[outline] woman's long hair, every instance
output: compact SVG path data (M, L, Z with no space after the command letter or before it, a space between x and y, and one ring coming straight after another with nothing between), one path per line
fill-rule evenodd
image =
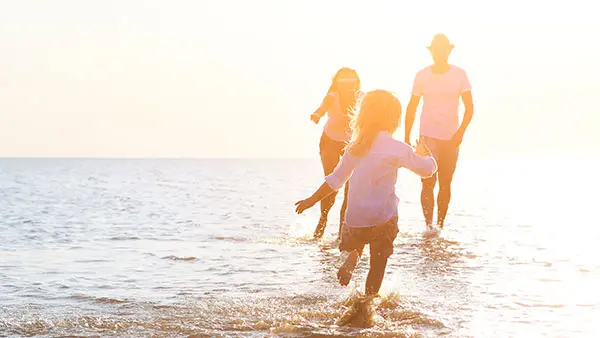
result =
M333 93L337 93L341 110L349 115L353 113L357 102L357 93L360 89L360 78L355 70L347 67L343 67L337 71L333 78L327 94ZM339 79L355 79L356 83L353 89L347 90L343 90L339 86Z
M370 148L375 138L380 131L386 131L392 134L398 128L401 116L401 105L398 99L390 92L383 90L377 90L367 93L363 99L358 112L355 117L352 124L353 132L352 140L347 148L351 155L359 157L366 155Z

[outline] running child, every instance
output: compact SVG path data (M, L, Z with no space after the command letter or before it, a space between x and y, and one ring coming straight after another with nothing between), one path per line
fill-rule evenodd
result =
M365 245L370 244L370 267L365 288L365 295L377 296L382 283L388 259L393 252L394 242L398 232L398 199L395 193L398 168L406 168L423 178L431 177L437 170L437 164L426 145L417 141L416 152L407 144L396 140L391 136L399 126L401 115L401 105L398 99L388 91L376 90L366 94L361 104L353 125L352 139L338 165L321 186L312 196L296 203L296 213L301 213L341 188L349 181L348 202L339 248L348 257L338 271L338 279L341 285L348 285Z

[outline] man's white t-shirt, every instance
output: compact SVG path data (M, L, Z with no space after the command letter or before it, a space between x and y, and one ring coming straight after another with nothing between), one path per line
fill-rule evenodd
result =
M451 65L449 70L443 74L436 74L432 72L431 67L427 67L417 73L413 85L412 96L423 96L423 105L420 123L420 136L425 136L442 140L450 140L459 127L459 101L460 97L463 93L471 91L471 86L465 71L458 67Z

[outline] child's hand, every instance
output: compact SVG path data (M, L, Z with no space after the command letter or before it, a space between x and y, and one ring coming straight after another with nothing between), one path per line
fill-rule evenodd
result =
M307 198L309 199L302 200L295 203L296 207L296 211L299 215L300 214L307 209L311 208L317 202L314 202L312 198Z
M416 154L422 157L427 157L432 156L430 149L429 149L425 143L420 140L417 140L416 143Z

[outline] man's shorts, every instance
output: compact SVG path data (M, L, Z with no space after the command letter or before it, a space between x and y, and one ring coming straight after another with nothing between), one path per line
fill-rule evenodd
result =
M437 177L443 177L451 180L454 174L456 168L459 152L459 148L454 145L451 140L441 140L425 136L421 136L421 142L424 142L430 149L438 165ZM424 179L425 180L435 179L436 175L435 175L430 178Z

